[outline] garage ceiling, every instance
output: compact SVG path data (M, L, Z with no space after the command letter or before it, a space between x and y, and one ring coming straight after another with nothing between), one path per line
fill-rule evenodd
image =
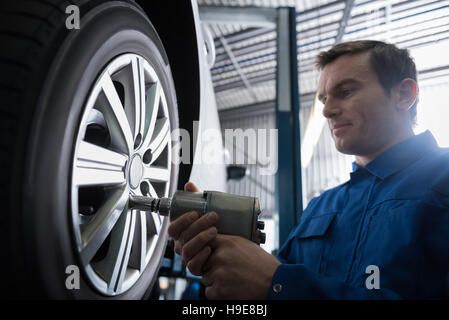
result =
M318 80L318 73L314 68L314 58L321 51L328 49L337 42L361 39L371 39L392 42L402 48L414 48L430 46L442 41L449 39L449 1L411 0L374 1L358 0L339 0L335 1L321 0L198 0L200 7L266 7L295 6L297 11L297 34L299 77L299 90L301 97L301 108L309 108L312 104ZM208 23L214 38L216 47L216 60L211 72L219 110L248 106L274 104L275 94L276 44L276 33L274 28L258 28L244 25L230 23L224 24ZM221 36L225 39L247 81L246 85L222 44ZM435 72L440 73L449 70L448 65L430 65L428 69L419 71L428 78Z

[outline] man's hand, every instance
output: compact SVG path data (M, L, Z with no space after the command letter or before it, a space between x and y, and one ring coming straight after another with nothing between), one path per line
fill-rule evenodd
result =
M206 287L206 297L209 299L265 299L272 282L273 276L277 268L281 263L272 255L265 251L253 242L238 236L223 235L219 234L211 244L213 250L211 255L204 267L205 273L203 276L203 282Z
M168 231L169 235L175 240L175 247L174 249L177 254L181 255L183 264L187 266L191 273L195 275L201 275L203 266L211 253L211 248L208 244L213 240L214 240L217 234L217 230L214 226L218 218L217 212L209 212L200 218L198 212L192 211L181 216L170 224ZM185 191L194 192L201 192L192 182L188 182L184 188Z

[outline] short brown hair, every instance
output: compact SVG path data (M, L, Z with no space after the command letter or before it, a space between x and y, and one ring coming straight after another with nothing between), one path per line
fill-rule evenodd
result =
M316 63L317 68L321 70L328 64L335 60L342 55L351 54L356 54L366 52L370 52L371 64L377 75L380 83L388 95L390 94L392 87L406 78L411 78L417 82L417 73L415 64L407 49L399 49L394 45L379 41L369 40L354 41L339 43L327 51L323 51L317 56ZM410 109L410 119L413 125L416 124L417 105L418 99Z

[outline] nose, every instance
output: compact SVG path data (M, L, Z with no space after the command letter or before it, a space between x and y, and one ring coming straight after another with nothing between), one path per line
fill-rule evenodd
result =
M324 117L328 118L329 119L334 118L340 114L342 112L341 111L337 104L329 98L327 98L324 104L323 110L322 112Z

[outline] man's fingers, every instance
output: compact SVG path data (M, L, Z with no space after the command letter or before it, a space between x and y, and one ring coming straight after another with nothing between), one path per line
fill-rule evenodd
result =
M168 230L168 233L175 241L178 240L182 232L188 228L191 224L199 218L199 214L195 211L191 211L186 213L178 218L174 221L170 223Z
M226 247L230 246L230 244L228 240L228 238L233 236L218 234L217 235L213 240L208 243L208 245L213 251L214 252L210 255L209 259L207 259L202 268L202 271L206 273L210 272L210 270L212 270L214 266L220 265L224 264L223 263L221 252L221 250L225 245Z
M202 281L202 283L207 287L212 286L213 282L214 275L214 271L212 270L205 271L203 268Z
M217 214L214 212L209 212L195 221L190 225L183 231L181 233L176 241L175 246L175 252L180 254L181 250L185 243L186 243L201 232L209 228L215 224L218 218Z
M217 236L217 229L214 227L212 227L203 231L186 243L182 248L182 260L187 263L197 254L212 240Z
M215 224L218 218L218 217L217 213L213 212L209 212L201 217L195 221L186 229L181 233L178 240L179 240L181 247L190 240L198 234L203 231L209 228Z
M184 187L184 190L190 192L200 192L200 189L192 182L187 182Z
M212 241L211 241L210 245L212 249L215 249L221 246L226 245L225 243L234 237L235 236L220 234Z
M187 266L190 271L193 275L199 276L202 274L202 270L203 266L209 257L211 253L211 248L208 246L206 246L194 257L188 262Z
M215 288L211 286L206 286L205 291L205 295L208 300L215 300L217 299L216 295L215 291L216 292Z
M219 281L219 279L217 283L215 280L218 274L217 275L218 270L216 269L212 271L209 271L202 276L202 283L206 286L205 293L207 299L210 300L220 299L219 293L219 290L221 286Z

